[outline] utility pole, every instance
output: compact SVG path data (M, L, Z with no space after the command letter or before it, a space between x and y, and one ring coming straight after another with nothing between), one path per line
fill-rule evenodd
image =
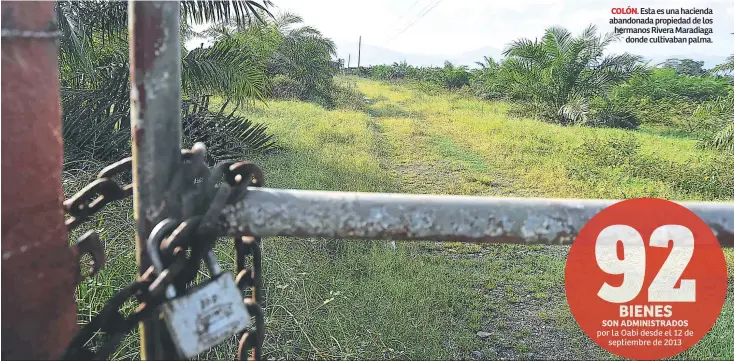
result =
M350 69L351 59L351 54L348 54L347 70L349 67Z
M361 35L359 38L358 53L358 57L357 68L360 68L361 52Z

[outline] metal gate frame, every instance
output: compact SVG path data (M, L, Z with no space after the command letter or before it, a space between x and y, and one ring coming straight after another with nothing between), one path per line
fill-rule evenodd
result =
M251 187L242 201L223 210L219 220L220 235L249 234L259 236L331 237L360 239L421 240L437 239L464 242L494 242L570 244L583 225L598 212L617 201L471 197L358 193L271 189ZM131 68L131 122L133 141L133 161L135 192L135 218L138 225L137 254L141 272L148 268L144 241L153 226L176 211L176 195L165 197L165 191L180 161L181 123L180 75L179 2L154 2L130 0ZM734 246L734 203L681 202L707 222L723 246ZM156 351L165 351L162 355L168 354L170 347L160 350L153 341L160 326L151 321L143 325L141 342L144 358L155 358Z
M3 2L3 100L2 164L5 202L2 215L3 277L3 358L26 359L54 359L61 353L76 328L76 309L73 297L77 272L68 245L62 210L60 118L56 46L39 38L21 41L7 39L5 33L9 20L15 28L45 32L53 22L53 2ZM225 208L219 219L220 236L247 233L262 237L279 236L395 240L445 240L465 242L543 244L570 244L583 225L601 210L618 201L604 200L549 199L386 194L250 188L245 198L236 204ZM139 1L129 0L132 151L133 157L134 207L136 223L136 255L140 273L150 266L144 242L154 225L178 212L178 195L168 194L168 186L180 163L181 134L180 111L181 55L179 27L180 2L167 1ZM704 202L678 202L702 218L712 229L723 247L734 247L734 203ZM176 359L158 320L150 320L141 325L141 346L143 359Z

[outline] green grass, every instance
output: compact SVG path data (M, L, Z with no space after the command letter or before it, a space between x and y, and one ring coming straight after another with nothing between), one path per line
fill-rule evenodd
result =
M561 127L529 119L509 119L507 104L477 101L457 94L438 93L430 95L411 87L346 77L339 81L357 88L371 100L366 110L326 110L310 103L273 101L241 112L251 120L266 123L282 148L270 155L249 157L264 169L266 186L299 189L446 194L603 198L628 198L646 196L686 200L734 200L734 177L729 169L734 159L695 148L695 140L662 135L655 132ZM399 243L396 251L379 241L364 242L315 239L269 238L264 241L264 275L267 300L267 331L265 355L271 358L418 359L467 359L472 351L481 351L485 358L611 358L580 332L568 309L563 292L563 273L567 247L493 245L485 246L447 242ZM133 225L129 204L110 208L93 227L103 229L110 263L98 277L79 287L80 319L89 320L116 288L132 280L134 274ZM734 294L731 287L721 319L703 341L682 356L699 359L725 359L734 357ZM233 253L229 242L221 242L216 251L224 268L233 269ZM207 353L202 358L231 358L237 345L234 340ZM89 179L84 173L66 174L66 192L72 192ZM115 357L137 357L137 335L132 335ZM734 253L726 251L730 275L734 274ZM478 330L491 333L485 341L476 336Z

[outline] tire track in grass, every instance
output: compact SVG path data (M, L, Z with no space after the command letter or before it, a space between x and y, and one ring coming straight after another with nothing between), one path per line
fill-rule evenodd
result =
M477 245L446 242L422 242L416 245L426 252L431 252L437 257L467 265L470 271L483 273L482 284L474 285L473 289L482 295L484 301L465 312L462 328L450 332L474 333L468 342L452 345L453 351L459 358L490 359L530 359L545 358L588 359L601 357L593 343L580 332L568 332L562 325L571 315L559 315L557 309L565 307L563 284L563 267L568 248L533 246L496 245L481 247ZM375 101L370 101L371 128L380 140L380 164L392 165L391 172L398 181L397 191L405 193L525 196L531 195L531 191L519 187L500 175L478 155L463 148L451 139L435 132L428 121L419 114L409 117L391 116L409 113L402 110L395 111L397 106L386 97L381 97ZM394 114L390 114L383 109L392 109ZM376 106L383 110L375 111Z

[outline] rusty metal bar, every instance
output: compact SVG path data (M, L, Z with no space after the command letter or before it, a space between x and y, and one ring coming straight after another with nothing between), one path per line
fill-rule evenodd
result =
M584 225L601 210L618 201L610 200L591 200L515 198L361 193L250 188L246 198L235 205L226 207L220 218L221 234L233 235L242 232L262 237L277 236L317 237L396 240L435 240L469 242L544 244L569 244ZM734 203L692 202L677 202L697 214L713 229L723 247L734 247Z
M69 245L62 206L63 196L61 177L63 157L57 43L58 34L55 22L54 2L4 2L2 9L2 189L2 359L56 359L61 355L77 328L77 312L75 300L75 289L79 269Z
M137 224L136 253L140 274L146 271L151 264L146 251L146 240L153 227L166 217L179 217L178 194L168 194L169 183L180 164L181 154L180 92L181 78L180 1L137 1L129 0L131 99L131 114L134 196L134 213ZM165 326L158 318L153 318L141 324L141 358L146 359L177 359L178 355L172 346Z

